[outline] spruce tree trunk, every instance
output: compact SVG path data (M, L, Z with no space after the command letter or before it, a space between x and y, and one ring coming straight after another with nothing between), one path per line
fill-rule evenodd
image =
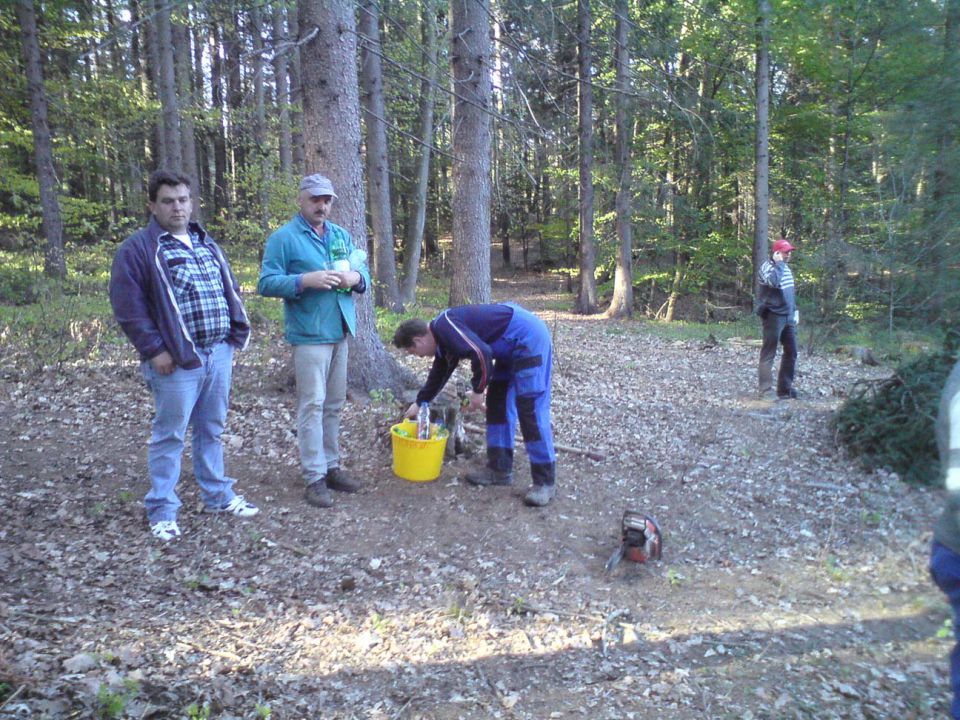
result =
M197 104L195 96L191 88L192 70L189 29L184 25L177 23L172 26L172 34L177 51L176 56L176 75L179 99L181 140L183 171L192 181L191 188L194 219L198 222L202 221L202 198L197 156L197 147L193 112Z
M454 96L452 142L453 166L452 170L453 190L452 204L453 222L452 274L449 300L452 305L490 302L491 294L490 261L490 164L491 132L490 127L491 91L489 70L491 62L489 0L451 0L451 59Z
M289 50L281 46L288 40L284 20L285 12L283 3L274 2L272 10L272 36L274 56L273 63L275 90L275 104L278 121L278 141L280 172L282 177L286 179L291 175L293 162L291 145L290 98L288 71Z
M424 0L421 10L421 42L423 50L423 76L421 80L419 104L419 136L422 140L419 151L413 207L404 242L403 265L403 276L400 293L401 302L405 304L415 303L428 200L430 161L430 145L433 136L434 91L436 85L438 46L436 23L437 9L433 0Z
M164 169L176 172L183 172L183 161L178 100L176 92L176 80L174 66L173 39L169 3L164 0L158 0L155 18L160 66L158 70L158 86L163 124L163 141L166 153L166 164Z
M29 98L34 145L34 154L42 211L42 231L46 241L44 272L48 277L63 280L67 272L64 249L63 229L57 190L58 183L53 163L52 140L49 128L47 104L44 82L43 63L38 39L36 16L33 0L18 0L16 10L19 23Z
M293 173L296 175L305 173L305 152L303 130L303 88L301 66L301 50L299 44L293 51L288 65L291 111L291 151L293 167ZM289 35L292 41L299 42L300 38L298 12L296 7L292 7L287 13L287 19L289 30Z
M359 12L359 32L362 40L361 61L362 102L365 113L367 186L373 230L373 243L376 270L375 299L377 305L398 312L402 312L395 264L393 222L390 199L390 184L386 127L386 111L384 98L378 6L374 0L362 0Z
M759 290L759 268L767 258L768 234L769 180L769 109L770 93L769 40L770 4L769 0L758 0L758 11L756 33L757 46L755 75L756 99L756 131L755 140L754 231L752 252L753 270L753 298L757 297Z
M616 105L616 137L615 162L619 172L619 181L615 203L618 244L613 296L606 315L612 317L633 315L632 259L631 186L630 129L633 125L628 118L630 87L628 33L629 21L627 0L617 0L615 9L616 19L615 61L617 94L615 99Z
M594 274L596 266L593 227L594 215L594 192L592 179L593 161L592 79L591 22L590 0L578 0L578 93L579 97L578 120L579 154L579 287L577 305L578 311L585 314L595 313L597 305L597 292Z
M211 58L211 104L215 122L212 132L213 139L214 171L213 189L214 207L214 215L220 217L226 212L228 207L226 130L225 129L225 114L224 63L221 57L220 31L216 18L211 17L209 43Z
M339 196L332 208L333 220L348 229L358 249L368 250L361 158L360 106L358 90L356 25L352 0L300 0L298 21L306 34L318 29L317 36L301 47L303 77L307 79L303 88L304 110L303 115L307 173L321 172L330 177ZM353 391L367 392L376 388L389 388L399 393L403 387L415 385L416 381L384 347L377 334L371 291L355 297L357 313L357 333L350 343L348 382Z

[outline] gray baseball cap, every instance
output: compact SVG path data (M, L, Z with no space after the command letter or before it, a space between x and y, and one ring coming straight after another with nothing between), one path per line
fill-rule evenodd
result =
M321 174L313 174L303 178L300 183L299 190L309 192L311 196L317 196L328 195L334 198L338 197L334 191L332 182L325 176Z

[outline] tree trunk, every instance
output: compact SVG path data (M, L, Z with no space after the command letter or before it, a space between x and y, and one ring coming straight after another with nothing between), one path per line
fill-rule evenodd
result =
M250 31L252 38L252 51L251 59L254 93L253 153L257 162L255 186L257 220L263 237L270 233L268 218L267 197L267 187L271 180L270 165L267 154L267 142L265 105L264 60L263 56L264 48L260 7L254 3L250 10Z
M308 33L317 28L317 36L301 47L303 77L310 79L303 87L304 110L303 115L307 173L323 172L331 178L339 196L333 208L334 220L349 230L357 247L365 251L368 247L365 224L365 209L360 148L361 141L357 67L356 29L353 0L301 0L299 4L299 24ZM357 312L357 335L351 339L348 379L351 388L364 392L377 388L390 388L399 393L403 386L417 383L411 373L403 368L384 347L377 334L371 292L355 296Z
M629 69L628 28L629 24L627 0L616 0L616 34L614 58L616 70L616 136L615 163L619 170L619 184L615 201L616 211L616 228L619 248L616 264L613 297L607 312L608 317L631 316L633 309L632 260L631 192L630 129L633 125L628 118L629 93L631 87Z
M195 95L191 89L192 71L189 30L187 26L177 23L172 26L172 35L178 51L176 58L176 76L181 114L180 123L183 171L191 180L191 191L194 219L198 221L202 221L202 200L197 155L197 147L193 112L197 104Z
M166 165L164 169L176 172L183 172L183 161L178 100L176 92L176 80L174 66L173 39L170 12L170 4L164 0L158 0L155 18L160 65L158 69L158 86L163 124L163 141L166 152Z
M453 305L490 302L491 293L490 262L490 213L491 191L490 163L491 133L490 125L491 93L489 69L491 62L489 0L451 0L451 56L454 96L452 141L453 167L452 209L453 213L452 272L449 302Z
M580 313L591 314L596 311L597 303L596 281L594 276L596 264L593 232L594 210L594 192L592 179L593 161L592 79L591 20L590 0L578 0L577 6L578 28L577 46L578 50L578 95L579 99L578 116L579 158L579 288L577 306Z
M403 312L396 275L393 224L390 200L390 184L384 98L378 6L373 0L361 0L359 32L363 42L361 50L361 79L363 91L362 100L365 113L367 187L372 222L374 255L376 259L375 301L377 305L398 312Z
M219 25L215 18L211 18L209 42L211 59L211 102L214 121L212 132L213 138L214 170L213 192L214 202L214 215L221 218L228 209L227 182L227 152L225 122L224 64L221 49Z
M759 270L768 253L769 163L769 112L770 90L769 43L770 11L770 0L758 0L756 27L756 40L757 46L755 76L756 100L756 118L754 186L754 231L752 253L753 277L753 298L757 298L759 290Z
M434 91L436 85L438 48L437 29L437 9L433 0L425 0L421 9L421 32L423 77L421 81L419 104L419 136L422 142L419 148L413 210L404 243L403 264L403 277L400 297L403 304L413 304L416 299L416 292L428 201L430 161L430 145L433 135Z
M53 163L52 140L49 128L43 65L38 38L36 16L33 0L18 0L16 10L19 23L30 105L36 169L42 212L42 231L46 241L44 272L49 278L65 279L67 271L65 259L63 229L57 190L58 183Z
M291 146L290 97L288 70L289 50L282 46L288 40L284 21L285 11L283 3L274 1L272 9L272 19L273 63L275 90L275 103L278 122L278 137L280 174L285 179L290 177L293 163Z
M289 72L290 101L291 105L291 151L294 174L303 174L305 170L305 151L303 129L303 87L301 67L301 49L299 45L293 49L288 68ZM296 7L286 13L290 39L295 42L299 42L300 38L299 28L300 24Z

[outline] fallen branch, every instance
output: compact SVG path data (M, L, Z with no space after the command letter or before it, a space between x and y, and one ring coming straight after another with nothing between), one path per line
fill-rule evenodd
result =
M558 443L554 442L554 446L556 450L584 456L592 460L601 461L605 461L605 455L596 451ZM485 428L468 423L463 423L464 430L476 433L486 433ZM522 437L518 436L515 440L522 441Z

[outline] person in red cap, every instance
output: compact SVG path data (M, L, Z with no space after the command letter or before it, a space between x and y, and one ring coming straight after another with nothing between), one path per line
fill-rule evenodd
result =
M788 263L795 247L782 237L772 244L771 259L764 262L760 269L757 313L763 320L763 336L758 369L759 392L761 397L773 399L773 387L772 368L778 345L782 345L782 356L776 386L776 398L781 399L796 399L797 393L793 386L797 354L796 331L799 315L797 310L794 278Z

